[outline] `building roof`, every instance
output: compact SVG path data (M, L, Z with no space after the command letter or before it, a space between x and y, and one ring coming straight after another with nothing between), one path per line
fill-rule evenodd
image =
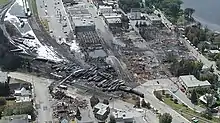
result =
M0 71L0 82L4 83L7 79L7 74L8 76L7 72L4 72Z
M116 23L121 23L121 19L119 18L110 18L105 20L109 23L115 24Z
M112 9L112 6L109 6L101 5L100 4L99 9L103 9L108 8Z
M187 87L191 87L206 86L210 86L211 85L207 80L205 81L200 81L195 78L195 76L191 75L184 75L186 76L181 76L179 77L184 83Z
M95 25L94 21L90 18L72 18L72 22L73 21L75 26L77 27L84 26L94 26Z
M209 52L215 54L220 53L220 51L218 50L209 50Z
M94 108L99 109L98 112L95 112L100 115L104 115L106 113L107 109L109 106L105 104L101 103L98 103L97 106L96 104Z
M161 18L156 15L147 15L148 18L152 21L161 21Z
M112 18L121 18L123 16L121 14L113 13L105 13L107 14L103 14L103 16L105 19Z
M20 96L30 96L31 94L31 92L23 87L21 89L17 90L16 89L14 94Z

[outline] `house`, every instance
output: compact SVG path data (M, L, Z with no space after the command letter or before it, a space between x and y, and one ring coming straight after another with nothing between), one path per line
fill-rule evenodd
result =
M15 99L16 103L23 102L31 102L32 101L32 97L30 96L32 96L31 91L26 89L27 88L22 87L21 89L15 90L14 91L14 96L16 97L16 101Z
M108 116L109 112L110 114L110 109L108 105L102 103L98 103L98 104L94 106L94 113L95 117L99 120L105 120Z
M198 99L205 104L207 104L207 97L211 97L212 99L212 101L210 105L210 106L214 105L216 102L217 98L215 97L211 94L206 94L202 96ZM212 96L213 96L214 97L212 97Z
M206 80L207 81L201 81L196 79L195 76L191 75L183 75L185 76L180 76L179 79L180 82L187 92L188 92L199 87L204 88L208 88L212 85Z
M141 10L138 8L132 8L130 12L130 19L135 20L140 20L141 18Z
M133 112L118 111L114 112L113 113L114 118L115 116L116 122L125 123L134 123L134 116Z
M99 8L99 15L101 15L107 13L112 13L113 11L113 10L112 6L106 6L100 5Z

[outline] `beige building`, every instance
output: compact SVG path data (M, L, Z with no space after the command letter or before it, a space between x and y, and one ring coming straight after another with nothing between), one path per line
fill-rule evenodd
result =
M183 75L185 76L181 76L179 77L179 81L180 81L182 85L185 89L187 92L197 88L199 87L204 88L208 88L212 85L206 80L207 81L201 81L195 78L195 76L191 75Z

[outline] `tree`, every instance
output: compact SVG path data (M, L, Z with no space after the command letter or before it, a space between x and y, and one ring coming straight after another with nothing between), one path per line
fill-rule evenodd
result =
M2 106L6 104L6 99L4 97L0 97L0 106Z
M148 102L147 101L146 108L151 109L151 104Z
M176 99L174 99L174 103L177 104L178 104L178 100Z
M81 118L81 114L79 108L77 106L76 118L79 120L81 120L82 116Z
M185 17L191 20L192 19L192 15L195 11L195 9L191 8L186 8L184 11Z
M92 108L100 102L98 98L94 95L90 98L90 103Z
M172 121L172 117L169 113L165 113L159 117L159 123L171 123Z
M103 104L109 105L109 101L106 99L104 99L103 102Z
M76 116L80 116L81 114L79 108L77 106L77 109Z
M198 99L196 90L193 90L191 94L191 101L193 104L197 104L198 103Z
M139 27L138 21L136 21L135 27Z
M116 123L116 119L115 119L114 115L111 114L110 116L110 120L109 123Z
M156 98L160 100L161 102L162 100L162 96L160 92L157 91L153 94L155 94Z
M141 106L145 108L147 104L144 99L142 99L141 104Z

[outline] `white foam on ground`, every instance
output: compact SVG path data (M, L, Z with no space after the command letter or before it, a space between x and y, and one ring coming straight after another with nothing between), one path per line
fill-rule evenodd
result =
M4 21L8 21L12 24L19 30L22 35L30 34L31 35L35 37L35 39L27 39L23 41L25 42L22 42L28 46L28 47L23 48L23 46L18 46L19 48L24 49L30 48L34 48L34 49L37 53L38 54L38 58L41 58L50 60L58 62L63 61L63 59L59 58L55 51L53 49L46 45L41 44L41 43L37 38L28 22L27 23L27 19L22 19L25 23L26 24L30 27L30 30L25 33L21 33L20 28L21 27L16 26L16 24L20 25L20 21L16 16L12 15L9 13L12 7L17 3L21 6L23 6L23 1L21 0L16 0L16 1L7 12L5 17L4 20Z

